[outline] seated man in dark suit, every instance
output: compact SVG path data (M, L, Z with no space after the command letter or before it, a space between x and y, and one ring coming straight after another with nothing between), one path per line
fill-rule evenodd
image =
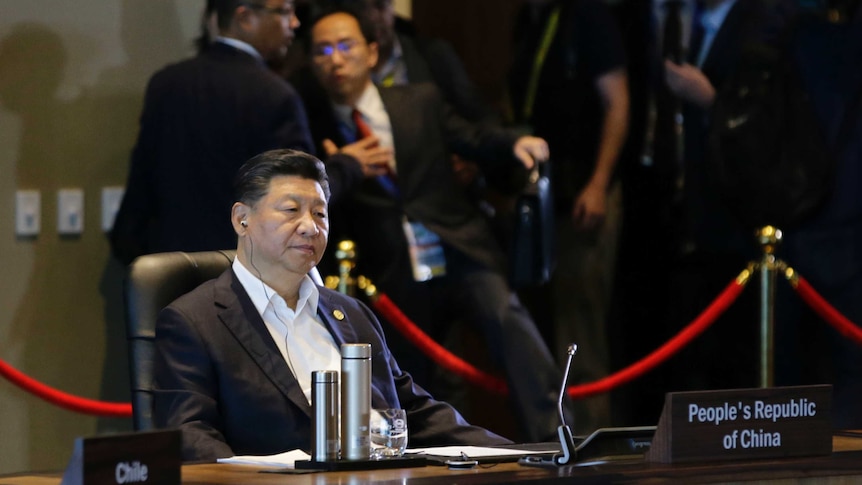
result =
M340 369L340 345L344 343L370 343L372 348L372 408L405 408L413 447L452 444L491 445L509 443L506 439L469 424L449 405L435 400L400 369L386 345L381 326L370 310L359 301L316 285L306 274L317 265L326 247L329 230L328 210L329 186L323 163L308 154L291 150L273 150L254 157L241 167L235 182L236 198L229 219L239 239L234 264L218 278L206 283L169 305L160 315L156 327L154 383L154 421L158 427L180 427L184 460L208 460L235 455L268 455L298 448L310 449L311 371Z
M411 319L428 321L427 331L437 340L451 321L465 321L480 329L494 361L506 372L512 403L526 441L539 441L552 437L558 424L556 401L560 372L529 314L507 284L504 253L496 242L485 218L457 184L448 157L450 151L485 164L491 170L515 169L520 164L528 168L549 156L546 141L485 125L470 124L455 114L432 84L412 84L378 89L371 80L371 71L378 59L373 27L352 10L335 8L321 13L311 26L311 60L314 73L325 93L322 100L307 98L312 135L327 153L342 152L356 157L329 157L326 168L333 181L333 214L338 236L355 240L358 253L356 272L371 278ZM393 149L394 156L385 161L363 156L348 145L354 136Z

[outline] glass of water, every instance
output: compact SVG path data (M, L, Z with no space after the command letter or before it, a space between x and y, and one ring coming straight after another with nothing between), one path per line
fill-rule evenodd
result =
M371 409L370 419L371 457L375 459L381 459L395 457L401 457L407 448L408 434L406 414L405 409Z

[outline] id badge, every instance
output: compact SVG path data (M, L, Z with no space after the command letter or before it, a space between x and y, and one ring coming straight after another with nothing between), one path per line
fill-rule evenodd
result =
M419 222L412 222L404 218L403 227L408 245L414 280L420 282L429 280L446 274L446 266L444 252L439 236Z

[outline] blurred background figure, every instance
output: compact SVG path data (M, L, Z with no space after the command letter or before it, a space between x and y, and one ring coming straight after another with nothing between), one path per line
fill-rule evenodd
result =
M862 70L862 9L858 0L830 0L823 3L823 8L806 11L799 21L790 44L791 58L812 104L835 164L829 185L825 188L826 198L820 210L797 228L786 231L778 255L803 276L832 305L856 325L862 325L862 234ZM862 348L830 327L806 307L787 285L779 281L776 314L776 385L833 383L833 424L838 429L859 429L862 424Z
M176 250L193 251L232 248L237 237L221 215L232 205L231 179L243 161L258 153L275 148L292 148L308 151L313 150L304 109L299 97L291 86L267 68L266 63L284 58L299 24L294 12L293 0L259 0L255 3L237 0L214 0L209 5L217 15L218 37L196 57L167 67L153 75L147 88L138 139L134 149L124 198L111 235L112 251L125 264L141 254Z
M622 248L621 301L625 303L621 318L625 345L621 352L625 363L646 355L692 321L750 261L759 255L752 231L733 217L721 194L709 179L706 163L712 104L716 94L734 74L745 50L756 43L779 44L785 19L779 2L756 0L654 0L650 2L627 1L632 29L628 29L631 67L633 109L632 128L623 176L626 195L626 217ZM665 391L748 387L757 385L757 309L755 292L748 291L705 333L670 362L627 390L620 402L630 402L634 396L642 396L647 404L627 409L631 420L642 423L656 422Z
M317 143L331 155L337 150L354 156L354 160L326 164L333 181L332 233L354 240L360 253L355 272L369 277L408 315L426 315L431 326L424 329L438 341L453 320L466 321L479 329L494 363L504 371L522 440L535 441L554 439L557 423L556 400L561 373L532 319L505 282L505 258L480 211L455 184L448 154L452 150L503 170L547 160L548 145L540 138L520 135L494 127L471 124L456 115L433 84L425 83L377 88L371 80L371 71L378 62L374 28L360 13L341 7L323 11L311 24L311 58L315 76L327 95L321 102L309 102L311 126ZM388 158L365 157L346 144L352 140L393 149Z
M573 382L594 381L609 374L608 321L622 217L622 192L615 168L625 140L629 110L625 60L622 41L616 22L605 5L596 0L531 0L522 7L515 23L514 57L508 78L510 121L549 141L551 156L550 177L555 200L556 268L548 285L523 290L525 301L538 321L552 322L546 333L561 361L565 359L566 342L575 342L579 345L577 363L573 370ZM605 394L576 404L575 433L585 433L611 424L609 396Z

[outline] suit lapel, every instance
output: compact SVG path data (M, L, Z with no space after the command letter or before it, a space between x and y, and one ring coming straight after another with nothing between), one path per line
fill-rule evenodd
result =
M238 342L259 367L264 376L272 382L287 399L308 415L311 416L311 408L295 377L281 355L262 319L241 284L230 270L220 277L215 288L215 300L217 305L223 308L219 315L222 322L234 336Z
M339 349L343 343L356 343L358 337L353 326L349 320L348 315L343 306L338 303L333 301L330 293L321 288L318 309L318 314L329 331Z

